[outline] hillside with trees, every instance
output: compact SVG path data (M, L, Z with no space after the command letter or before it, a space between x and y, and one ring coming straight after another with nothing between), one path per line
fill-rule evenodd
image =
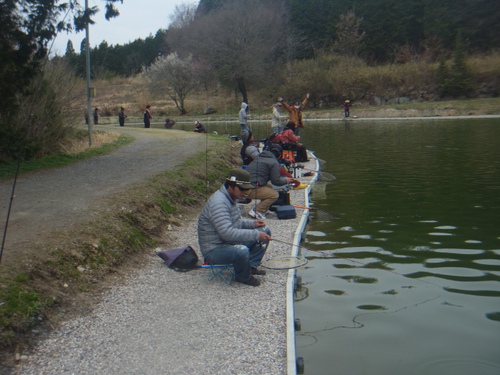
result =
M369 105L415 101L435 101L443 98L498 97L500 84L500 8L497 0L247 0L200 0L197 5L181 4L177 6L168 28L153 31L150 37L122 45L110 45L105 41L91 49L91 72L93 80L121 77L141 78L151 97L174 103L180 115L194 110L188 104L190 95L202 93L207 97L218 91L251 103L254 108L268 106L280 95L291 100L311 92L311 105L323 108L334 107L347 98L360 104ZM70 133L76 118L82 118L82 84L85 74L86 43L76 47L69 43L64 55L48 59L47 45L59 30L70 29L81 30L90 22L98 9L84 10L77 1L28 0L23 2L7 0L0 4L0 53L2 57L0 121L0 161L41 156L60 151L62 142ZM120 16L114 5L118 0L103 0L109 17ZM58 22L59 17L70 10L73 17L70 22ZM127 0L119 6L127 7Z

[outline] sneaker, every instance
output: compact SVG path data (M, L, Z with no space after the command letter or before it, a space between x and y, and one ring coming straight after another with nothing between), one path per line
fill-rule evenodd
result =
M259 269L257 268L253 268L252 266L251 270L251 274L254 275L266 275L266 271L264 270Z
M260 285L260 281L254 277L252 276L251 275L250 279L244 282L242 281L237 281L243 284L253 286L258 286Z
M256 211L253 210L253 209L248 212L248 214L249 216L255 219L260 220L264 220L266 218L265 215Z

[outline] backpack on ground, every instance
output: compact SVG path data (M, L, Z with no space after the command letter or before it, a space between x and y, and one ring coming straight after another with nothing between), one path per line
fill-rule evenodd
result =
M174 249L164 250L157 253L158 256L172 269L179 272L186 272L194 269L202 267L196 264L199 260L197 254L191 246L186 246L186 247Z

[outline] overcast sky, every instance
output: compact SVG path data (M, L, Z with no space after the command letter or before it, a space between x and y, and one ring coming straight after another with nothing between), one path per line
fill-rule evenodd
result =
M121 44L125 44L139 38L146 38L151 34L154 36L159 28L168 28L170 20L169 16L173 13L175 6L184 3L198 3L198 1L192 0L123 0L123 4L117 3L117 7L120 13L118 17L106 22L104 17L105 9L105 1L101 0L89 0L89 7L98 6L100 11L93 19L97 22L90 27L90 44L92 48L98 45L104 40L110 45ZM56 38L52 48L52 54L64 55L68 40L72 40L74 48L76 52L80 52L80 45L85 36L85 31L69 34L62 32ZM79 1L84 6L84 0Z

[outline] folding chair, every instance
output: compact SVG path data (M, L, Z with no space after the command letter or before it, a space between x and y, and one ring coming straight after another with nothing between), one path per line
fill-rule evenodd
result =
M235 277L234 269L232 264L211 264L206 261L202 266L202 268L208 268L207 276L207 280L210 281L215 278L219 278L225 283L229 285L231 284Z

